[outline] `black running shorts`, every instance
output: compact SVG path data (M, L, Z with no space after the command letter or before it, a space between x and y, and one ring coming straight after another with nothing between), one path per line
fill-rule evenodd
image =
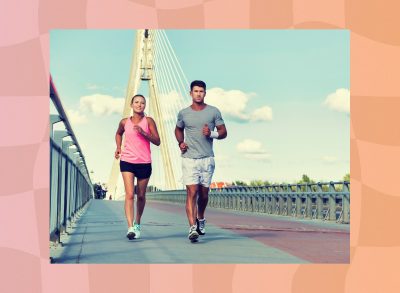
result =
M141 179L146 179L150 177L152 173L152 167L151 163L137 164L127 162L123 161L120 161L120 171L123 172L129 172L133 173L136 178Z

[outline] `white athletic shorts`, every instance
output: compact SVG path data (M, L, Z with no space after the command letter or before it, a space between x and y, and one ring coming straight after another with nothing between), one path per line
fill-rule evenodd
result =
M196 185L200 184L205 187L209 187L211 183L213 174L214 173L215 165L214 157L207 157L203 158L197 159L186 158L182 158L182 169L183 185Z

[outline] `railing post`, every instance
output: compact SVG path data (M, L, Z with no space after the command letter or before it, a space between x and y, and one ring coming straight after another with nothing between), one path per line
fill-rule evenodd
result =
M266 213L266 196L264 191L262 196L260 196L260 200L262 200L260 210L260 212L265 213Z
M71 141L63 141L63 151L66 155L65 166L64 189L64 196L63 215L63 219L61 225L61 227L65 232L67 225L68 214L69 197L68 195L70 191L69 186L69 166L68 162L70 146L74 145L75 144Z
M58 131L54 131L54 140L56 144L60 147L60 153L58 159L58 178L57 199L57 206L56 215L57 213L56 222L56 228L57 242L61 243L60 239L61 229L61 203L62 197L61 193L62 187L62 182L64 173L62 169L62 164L63 154L62 150L63 144L63 138L69 136L68 132L64 130L56 130Z
M62 119L59 115L51 114L50 117L50 137L53 138L54 138L54 129L53 131L54 124L55 124L62 121Z
M301 195L297 193L296 196L295 200L296 202L296 217L301 217L302 202ZM297 187L298 188L296 185L296 191L298 190Z
M56 224L55 231L52 231L52 224L54 220L57 221L57 214L56 215L55 220L52 216L52 205L54 205L54 200L58 200L56 195L54 195L58 189L58 186L54 186L57 184L53 184L53 179L55 180L54 176L53 167L53 152L54 146L53 148L54 138L54 133L53 129L55 124L62 121L61 117L58 115L52 115L54 114L50 115L50 155L50 185L49 204L50 202L49 216L50 236L50 241L58 242L59 241L59 237L57 235L58 231L57 230L57 222ZM53 235L52 232L56 232ZM57 201L55 204L57 205ZM57 213L57 209L56 212Z
M322 185L323 184L319 183L317 185L316 205L317 211L317 219L324 219L323 210L323 192Z
M311 186L308 184L307 183L305 187L306 191L305 193L306 197L306 217L308 218L312 218L312 193Z
M276 210L277 201L276 196L277 195L272 195L271 200L271 214L275 214Z
M72 208L72 204L74 201L74 196L75 194L73 189L75 181L76 176L76 172L74 164L73 165L74 161L75 153L78 153L76 145L75 146L74 144L69 147L68 151L68 155L70 159L70 173L69 180L68 197L67 216L68 214L67 220L67 224L71 225L71 222L73 214Z
M248 195L249 198L248 211L253 212L255 211L255 195L254 197L255 188L252 188L248 191L250 191Z
M287 196L287 215L290 216L291 216L292 212L293 205L292 202L292 195L290 194L291 190L291 188L289 188Z
M228 195L229 209L233 209L233 196L231 193Z
M277 199L276 195L278 191L279 193L279 186L274 185L273 188L273 192L271 194L271 214L276 214L277 212Z
M283 196L284 190L284 186L282 185L279 186L279 191L277 195L278 197L278 206L279 204L278 213L279 215L283 215L284 207L284 200Z
M273 197L271 193L269 193L266 198L266 213L271 214L273 214L273 207L272 209L273 203Z
M348 184L350 183L344 181L343 186L342 207L342 222L347 224L348 223L350 222L350 195L349 197L350 192Z
M74 205L73 212L75 217L77 212L77 211L79 208L79 197L80 199L79 190L80 173L79 164L81 160L81 157L79 152L75 153L74 154L75 174L76 174L75 178L74 191Z
M334 186L331 181L329 188L329 220L333 221L336 220L336 207L337 209L336 200L336 192Z

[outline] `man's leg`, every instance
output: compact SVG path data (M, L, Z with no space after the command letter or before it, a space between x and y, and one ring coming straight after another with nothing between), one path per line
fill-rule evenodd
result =
M198 187L198 185L186 185L187 194L186 207L186 212L189 224L191 226L195 225L196 221L195 222L196 216L196 198Z
M205 235L205 223L206 223L204 214L208 203L208 198L209 188L201 185L199 185L198 209L198 211L196 221L196 231L197 231L199 235Z
M198 209L198 219L204 219L204 213L208 203L209 188L210 184L211 186L212 178L215 168L215 162L213 157L203 158L202 163L201 184L199 184L199 188Z
M198 204L198 213L197 218L200 219L204 219L204 215L206 207L207 207L208 201L209 187L205 187L201 185L199 185L199 194L197 202Z
M188 238L193 242L195 242L199 236L198 232L196 230L197 227L196 222L197 207L196 206L197 196L199 180L200 176L198 168L196 165L196 161L192 159L187 158L183 158L182 162L183 172L183 181L186 186L187 195L186 204L186 212L190 228L189 229L189 233Z
M215 162L213 157L210 157L202 159L202 164L201 183L199 187L198 208L196 221L197 231L199 235L205 235L205 223L206 223L204 214L208 203L209 187L211 183L215 167Z
M198 237L199 237L199 233L197 232L196 215L196 209L197 211L196 203L196 199L198 187L197 185L187 185L186 187L187 191L186 210L188 220L190 228L189 229L189 233L188 237L191 242L196 242Z

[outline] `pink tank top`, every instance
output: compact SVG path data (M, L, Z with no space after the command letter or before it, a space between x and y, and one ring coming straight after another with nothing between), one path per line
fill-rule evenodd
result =
M150 142L134 129L134 125L131 120L130 116L126 121L124 128L125 130L125 136L124 147L121 153L121 160L127 162L136 164L151 163L151 157ZM137 125L141 127L145 132L150 133L147 118L143 117Z

